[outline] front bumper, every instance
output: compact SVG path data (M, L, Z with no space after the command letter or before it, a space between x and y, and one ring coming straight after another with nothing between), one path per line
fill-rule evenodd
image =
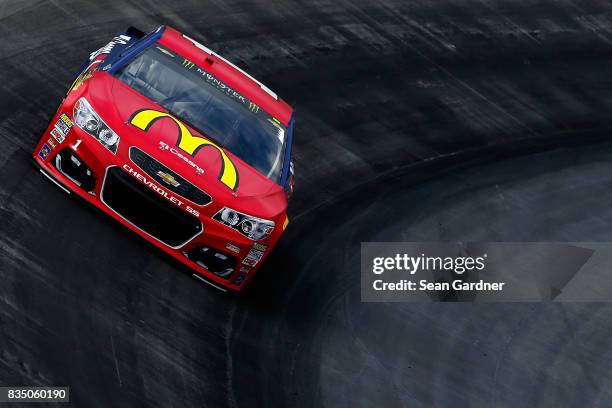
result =
M110 200L109 173L117 174L119 179L125 176L129 181L125 183L132 187L140 182L127 173L125 165L121 165L121 160L76 126L71 129L64 141L58 143L52 139L50 132L54 127L57 116L45 132L33 154L35 162L43 174L62 189L81 198L191 269L196 278L223 291L239 291L247 285L266 258L278 237L265 243L256 243L204 215L194 217L180 209L166 209L167 213L158 216L176 217L169 224L185 221L187 227L194 227L193 234L170 240L160 236L159 222L152 227L146 226L146 217L134 218L139 216L137 211L129 212L128 205L120 206L121 194L115 194L115 201ZM67 172L58 165L57 158L61 151L66 163L66 152L84 162L94 177L93 186L89 192ZM264 248L264 253L255 265L248 265L247 259L255 248ZM229 267L234 269L228 274Z

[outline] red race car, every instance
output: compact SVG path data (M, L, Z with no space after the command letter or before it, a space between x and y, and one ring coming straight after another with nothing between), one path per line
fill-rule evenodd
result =
M205 46L167 26L163 26L147 35L132 27L89 56L32 155L43 174L67 192L76 194L192 269L196 277L222 290L241 290L250 280L277 242L288 224L286 209L293 187L293 166L291 161L293 109L261 83Z

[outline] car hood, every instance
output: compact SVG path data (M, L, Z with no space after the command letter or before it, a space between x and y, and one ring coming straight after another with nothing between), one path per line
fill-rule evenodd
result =
M221 198L226 204L235 206L239 203L238 210L254 206L260 207L259 216L278 214L286 208L286 199L283 189L227 150L224 150L226 157L225 161L217 148L205 145L191 154L179 148L180 126L173 120L166 116L154 121L143 129L130 122L134 115L145 110L157 111L163 114L166 110L107 73L100 72L88 81L86 95L95 109L121 138L118 155L128 160L128 149L132 146L137 147L168 167L187 180L201 188L212 196L218 202ZM208 140L201 132L183 123L193 136L203 137ZM235 169L235 186L224 171L232 173L231 166Z

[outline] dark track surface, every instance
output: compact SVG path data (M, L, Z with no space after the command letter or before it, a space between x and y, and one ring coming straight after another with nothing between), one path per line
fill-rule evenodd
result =
M611 307L605 304L521 305L367 304L359 303L358 250L361 240L612 240L612 142L601 143L612 129L612 3L559 1L388 1L250 2L78 2L56 1L11 1L0 4L0 125L0 385L70 385L73 406L350 407L417 406L612 406ZM62 193L33 169L28 156L83 58L129 24L148 30L165 22L203 41L243 67L298 108L296 157L297 191L292 202L290 229L249 292L238 298L225 296L176 271L180 268L125 231Z

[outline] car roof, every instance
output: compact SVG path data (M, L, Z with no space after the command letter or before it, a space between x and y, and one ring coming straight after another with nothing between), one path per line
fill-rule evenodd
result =
M292 108L267 87L233 64L213 51L189 37L166 25L159 43L176 52L210 73L258 105L264 110L284 124L288 126L292 113Z

